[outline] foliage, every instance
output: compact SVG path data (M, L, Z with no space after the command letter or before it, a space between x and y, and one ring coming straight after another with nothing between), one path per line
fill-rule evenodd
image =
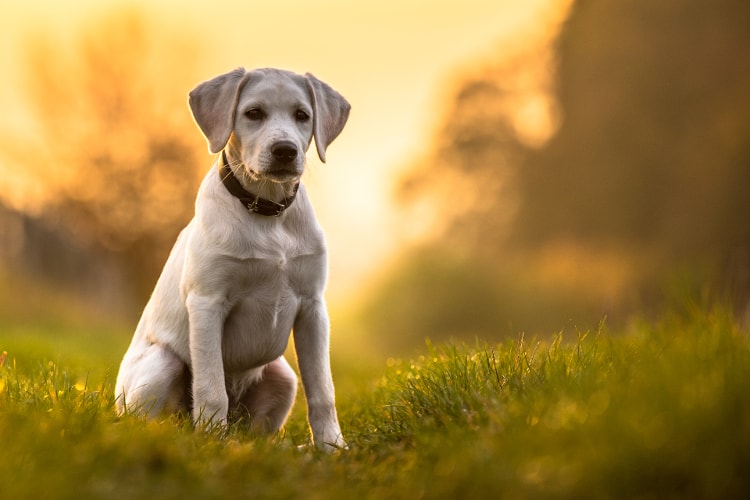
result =
M730 258L733 248L750 245L750 234L742 216L750 207L741 187L750 181L748 138L750 127L750 100L744 90L750 83L750 65L737 63L750 47L750 11L744 1L728 0L710 4L692 0L680 6L641 1L598 2L578 1L559 41L558 94L565 118L557 136L527 162L521 188L527 201L520 217L518 232L531 239L572 238L594 243L609 239L618 242L638 242L673 258L681 258L696 264Z
M659 311L665 305L666 290L678 282L689 284L681 293L706 287L735 298L740 314L750 309L750 227L746 219L750 204L745 188L750 184L750 93L750 66L745 55L750 51L750 11L743 0L708 3L694 0L679 4L624 0L605 2L581 0L575 3L555 47L520 53L498 46L494 58L477 65L455 88L427 151L415 160L397 195L422 213L434 213L435 236L421 253L453 254L471 274L533 275L548 254L571 248L578 256L574 265L541 288L544 299L557 292L561 310L568 299L569 283L582 274L598 274L601 282L615 281L621 269L627 277L607 292L582 288L576 293L603 316L625 318L635 310ZM529 142L519 130L517 113L536 93L557 98L547 114L560 122L547 142ZM431 306L431 277L442 271L425 269L410 286L421 316L446 316L444 308ZM538 319L509 315L503 320L530 329L545 327L550 318L541 313ZM549 305L532 293L520 298L543 312ZM381 293L385 298L400 292L387 282ZM613 261L611 268L596 268L588 262ZM431 335L427 328L415 335Z
M430 344L415 360L389 359L385 373L361 390L339 394L340 418L351 449L329 456L301 446L307 442L303 405L298 405L283 435L264 440L251 437L240 425L221 432L196 432L185 419L144 421L132 416L114 417L110 381L90 386L55 363L40 363L36 369L15 368L10 354L0 372L0 438L4 452L0 474L4 495L15 497L74 498L190 497L339 498L528 498L739 497L750 487L745 473L750 464L750 403L745 394L750 378L750 339L732 323L729 313L690 307L656 324L637 324L623 336L611 335L604 326L569 341L558 334L549 341L530 341L523 337L498 345Z
M104 264L113 259L125 269L139 299L147 296L159 269L179 230L190 218L198 184L209 163L204 144L191 120L185 103L186 89L197 80L183 56L199 57L198 47L183 34L153 23L137 10L119 9L84 28L72 43L64 44L45 33L30 38L26 48L25 96L35 124L35 137L18 139L19 147L14 162L24 166L13 174L22 177L31 192L38 188L38 179L44 179L44 191L37 193L43 217L51 225L64 227L79 244L89 245L88 252Z

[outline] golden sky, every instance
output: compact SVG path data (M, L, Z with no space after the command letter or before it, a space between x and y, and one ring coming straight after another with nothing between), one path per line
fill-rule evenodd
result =
M240 65L248 68L271 66L302 72L311 72L341 92L353 104L350 120L340 137L329 148L327 165L321 165L312 154L305 181L327 235L331 251L331 292L345 294L363 276L376 270L403 242L409 224L420 223L401 220L389 194L397 171L425 149L441 113L440 96L474 62L506 45L510 49L557 26L560 11L569 5L570 0L364 0L209 0L133 0L129 1L75 0L0 0L0 91L0 132L14 128L24 120L23 102L18 98L20 51L26 37L44 31L60 37L72 37L84 24L121 5L137 6L174 30L191 31L205 50L199 79L206 79ZM197 81L184 83L186 94ZM196 128L195 141L203 141ZM8 175L0 164L0 175ZM212 160L206 155L206 169Z

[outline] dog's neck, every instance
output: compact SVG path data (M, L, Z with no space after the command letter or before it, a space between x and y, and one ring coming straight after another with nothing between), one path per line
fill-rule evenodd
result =
M229 146L223 150L219 159L220 163L225 160L235 177L243 188L250 193L277 203L282 203L285 199L294 198L299 185L299 180L295 180L287 182L278 182L267 178L261 177L251 173L252 169L246 168L240 156Z

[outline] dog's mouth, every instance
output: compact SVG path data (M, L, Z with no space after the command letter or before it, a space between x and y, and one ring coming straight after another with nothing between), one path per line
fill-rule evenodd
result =
M301 173L293 168L285 167L287 168L277 168L272 170L266 174L270 179L274 179L280 182L296 181L301 177Z
M253 181L268 181L276 183L286 183L300 180L301 174L296 170L288 168L277 168L262 172L246 166L245 170L249 178Z

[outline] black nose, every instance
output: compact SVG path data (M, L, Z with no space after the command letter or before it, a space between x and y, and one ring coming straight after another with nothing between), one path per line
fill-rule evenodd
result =
M275 159L280 162L285 163L289 163L293 161L297 156L298 152L296 146L290 141L280 141L272 145L271 152Z

